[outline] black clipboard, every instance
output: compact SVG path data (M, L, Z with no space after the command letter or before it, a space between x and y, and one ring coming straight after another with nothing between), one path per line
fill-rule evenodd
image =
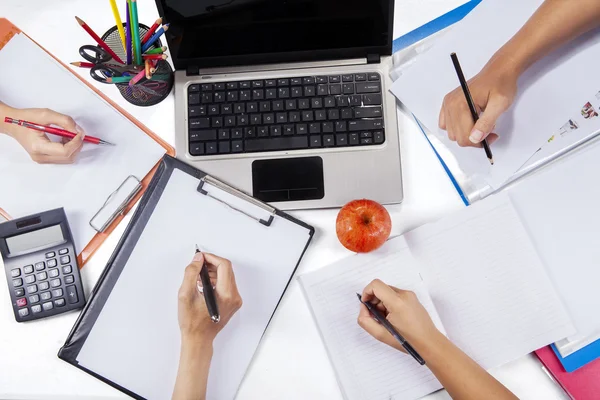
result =
M157 171L141 201L139 206L91 293L88 301L67 338L65 343L58 353L58 357L122 392L138 400L145 398L99 374L81 365L77 359L80 352L95 324L102 310L131 255L166 187L174 170L180 170L200 180L197 191L210 197L210 195L204 188L204 184L209 182L229 192L266 210L270 210L272 214L297 224L308 230L308 240L301 254L269 321L269 324L302 259L316 231L313 227L292 217L285 213L255 199L211 177L205 173L166 154L161 162ZM273 218L265 219L256 220L264 225L270 224Z

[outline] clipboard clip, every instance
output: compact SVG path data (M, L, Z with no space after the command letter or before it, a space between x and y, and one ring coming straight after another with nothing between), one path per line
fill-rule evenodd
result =
M276 209L238 190L233 188L210 176L207 175L201 178L197 189L201 194L205 195L246 216L268 227L270 227L274 219L276 213ZM269 213L269 218L266 220L252 215L244 211L229 204L225 201L212 195L204 188L205 184L211 185L231 195L239 198Z
M89 222L89 224L93 229L99 233L103 233L115 220L117 218L122 215L126 207L139 192L142 188L142 184L140 180L133 175L129 175L120 185L115 191L110 194L102 206ZM122 197L122 199L114 209L110 209L114 202L119 201ZM125 187L132 188L125 194L121 193Z

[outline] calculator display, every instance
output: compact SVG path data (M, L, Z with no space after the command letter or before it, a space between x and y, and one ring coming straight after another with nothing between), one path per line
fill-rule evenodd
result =
M42 248L61 243L65 241L62 230L60 225L55 225L49 227L23 234L6 238L6 243L10 254L25 252L26 250Z

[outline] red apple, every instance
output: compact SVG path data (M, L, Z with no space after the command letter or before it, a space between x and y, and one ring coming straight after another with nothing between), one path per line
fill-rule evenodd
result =
M336 232L339 240L343 246L352 251L361 253L373 251L381 246L386 241L390 234L391 230L391 219L389 214L385 208L380 204L371 200L364 199L352 201L344 206L340 211L337 217L336 224Z

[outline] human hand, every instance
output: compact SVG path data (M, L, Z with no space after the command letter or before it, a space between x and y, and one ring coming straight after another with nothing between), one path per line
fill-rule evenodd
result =
M428 313L419 301L414 292L399 289L384 283L380 279L375 279L364 288L362 295L362 301L372 303L411 345L418 351L435 342L441 334L435 326ZM401 345L380 323L375 320L364 304L360 304L360 312L358 318L358 324L373 337L382 342L401 351L406 352Z
M199 252L195 254L192 263L186 268L182 285L179 291L178 312L179 323L183 341L204 342L211 345L216 336L225 326L238 309L242 306L242 300L237 288L234 275L230 261L212 254ZM203 295L198 289L202 286L199 274L205 259L207 263L212 284L215 288L215 292L220 314L220 321L216 324L211 320Z
M478 121L474 124L465 96L460 86L445 96L439 116L439 127L447 131L448 138L463 147L470 146L480 147L483 139L487 138L489 144L493 143L498 137L497 133L492 133L495 127L497 119L511 106L517 93L517 82L519 75L518 69L511 66L510 58L499 55L495 55L477 75L468 81L469 89L477 109L480 114Z
M78 126L72 118L66 115L47 109L17 109L9 107L0 103L0 132L4 132L15 139L29 154L32 160L38 163L70 164L74 162L76 157L83 145L85 134L82 128ZM6 116L16 119L32 122L44 125L55 125L72 132L76 132L79 134L71 140L67 139L63 139L62 143L50 141L44 132L41 132L13 124L3 123Z

